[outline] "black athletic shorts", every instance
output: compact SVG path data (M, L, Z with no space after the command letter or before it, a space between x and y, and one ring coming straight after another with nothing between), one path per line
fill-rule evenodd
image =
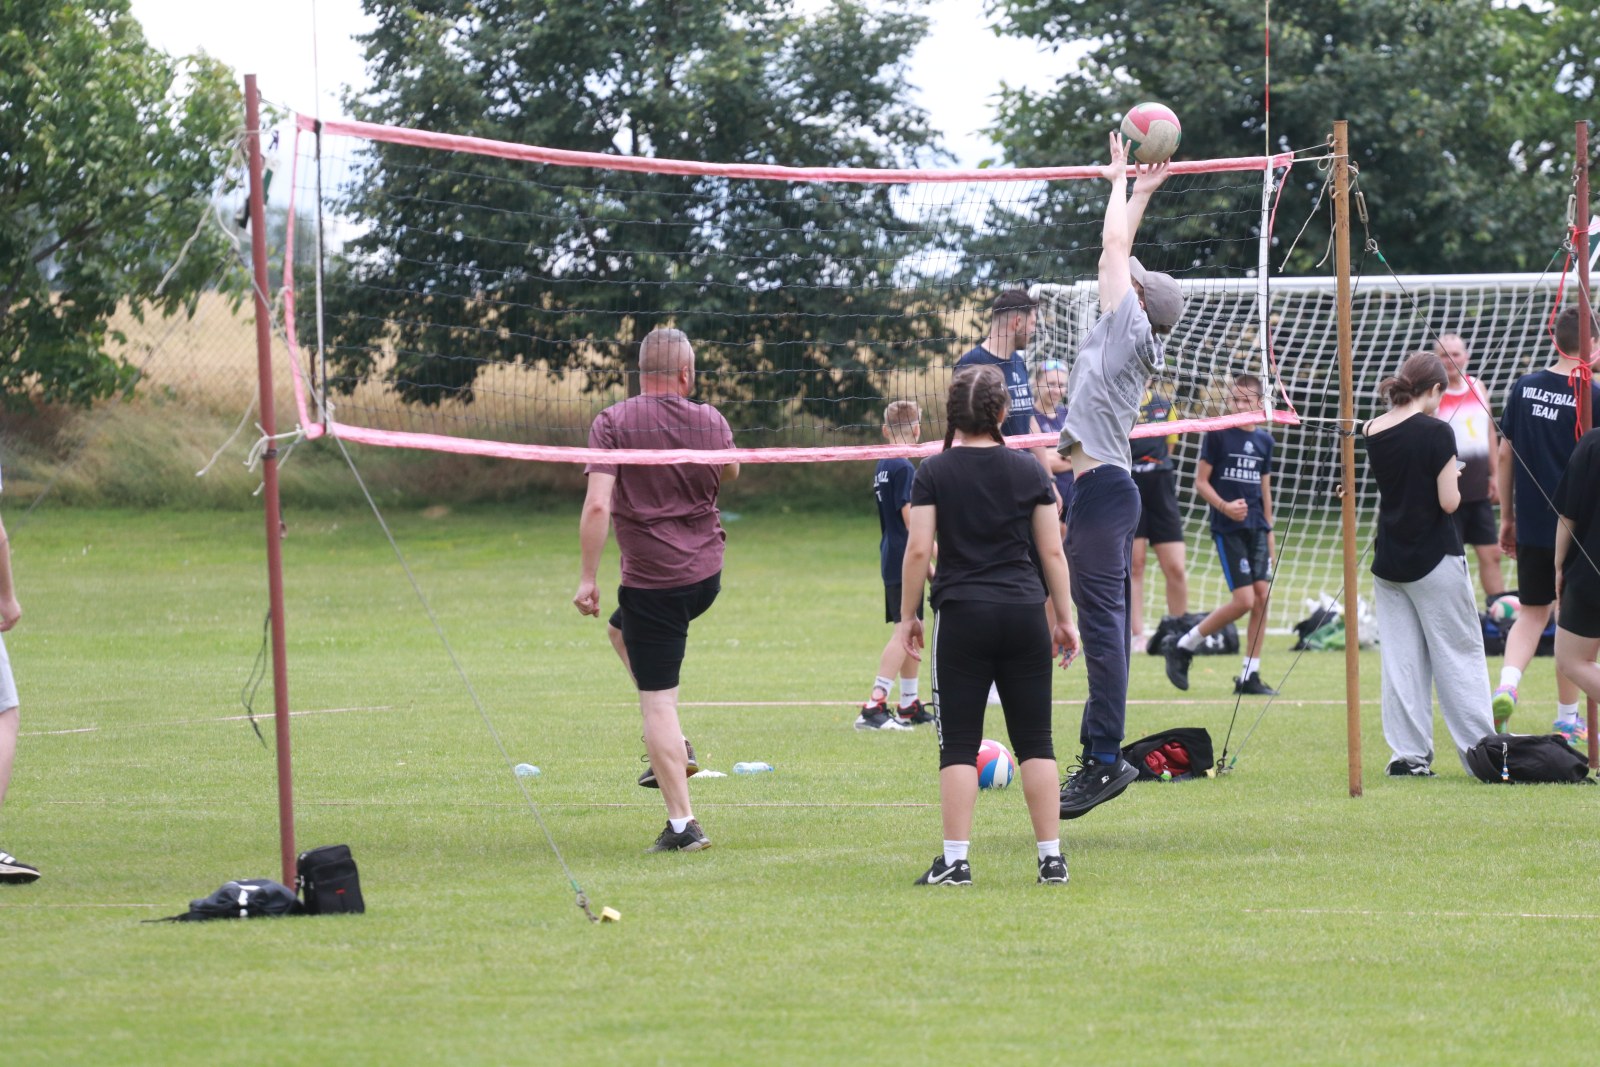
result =
M1213 537L1229 590L1260 581L1270 581L1272 577L1268 529L1248 528L1224 533L1214 533Z
M1142 538L1153 544L1185 541L1184 524L1178 508L1175 470L1155 470L1133 474L1133 481L1139 490L1142 508L1135 534L1136 539Z
M1538 607L1552 604L1555 599L1555 586L1554 549L1550 547L1533 546L1519 543L1517 547L1517 575L1518 595L1522 605Z
M678 687L690 622L710 608L721 590L719 573L692 585L668 589L644 589L621 586L618 590L618 608L610 618L610 624L621 630L636 686L641 691L660 691Z
M1576 583L1571 580L1570 567L1559 607L1557 625L1575 635L1586 638L1600 638L1600 597L1594 596L1594 583ZM1580 560L1579 566L1588 566Z
M902 599L903 587L901 583L885 584L885 605L886 623L898 624L901 620L900 609ZM922 598L919 594L916 616L920 620L924 618L924 607Z
M1495 516L1494 506L1486 500L1462 502L1453 514L1453 518L1462 537L1463 544L1473 546L1498 544L1498 527Z

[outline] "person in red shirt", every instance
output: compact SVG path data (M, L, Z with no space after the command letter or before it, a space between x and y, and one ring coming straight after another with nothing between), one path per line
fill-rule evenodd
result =
M1480 583L1487 602L1505 592L1496 508L1498 504L1498 437L1487 394L1479 380L1466 374L1471 359L1464 340L1458 334L1450 333L1440 335L1433 349L1444 363L1449 378L1436 417L1450 425L1456 437L1457 454L1464 464L1460 476L1461 504L1452 516L1466 545L1472 545L1477 558Z
M712 844L692 814L687 779L696 769L678 717L678 688L690 622L708 610L719 594L725 537L716 505L721 482L738 477L739 464L680 463L660 465L587 464L587 491L580 522L581 574L573 603L582 615L599 616L598 566L609 528L614 526L621 559L621 584L607 634L638 689L649 767L639 784L660 787L669 822L648 851L698 851ZM724 449L733 447L732 429L716 408L689 400L695 380L695 354L685 334L677 329L656 329L644 338L639 355L641 394L603 410L591 424L588 447L604 449Z

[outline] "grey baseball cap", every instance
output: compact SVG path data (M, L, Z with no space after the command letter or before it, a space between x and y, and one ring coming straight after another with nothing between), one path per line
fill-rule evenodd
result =
M1129 264L1131 277L1143 290L1145 311L1153 328L1170 328L1176 325L1182 314L1185 298L1178 284L1170 275L1146 270L1137 258L1130 256Z

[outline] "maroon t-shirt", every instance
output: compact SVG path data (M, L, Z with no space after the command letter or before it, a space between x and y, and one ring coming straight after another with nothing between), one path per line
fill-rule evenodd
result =
M721 465L687 463L668 466L617 465L591 462L584 472L615 475L612 518L621 555L621 583L629 588L664 589L688 586L710 577L722 569L724 537L716 506L721 474ZM713 407L670 394L643 394L609 407L595 416L587 440L590 448L669 449L720 449L733 447L732 431L723 416Z

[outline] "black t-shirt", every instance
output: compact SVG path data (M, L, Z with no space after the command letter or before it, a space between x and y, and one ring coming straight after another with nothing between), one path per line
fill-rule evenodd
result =
M1380 500L1372 574L1391 582L1412 582L1426 577L1446 555L1463 556L1462 538L1451 516L1439 504L1437 477L1447 464L1456 461L1456 438L1450 425L1434 417L1417 414L1375 434L1364 432L1370 467L1378 484Z
M1034 411L1034 401L1026 362L1019 352L1014 352L1006 359L991 353L982 345L978 345L963 355L957 362L957 368L973 365L987 365L999 367L1005 379L1010 399L1008 413L1002 424L1002 432L1007 437L1025 435L1030 432L1030 421Z
M1003 447L955 447L926 459L919 468L912 487L912 507L935 506L939 557L930 600L936 610L949 600L1026 605L1043 604L1046 596L1033 555L1032 517L1037 505L1055 505L1048 474L1032 455Z
M1554 497L1557 513L1572 523L1573 544L1568 549L1563 573L1565 583L1584 598L1594 602L1600 598L1600 530L1600 429L1590 429L1580 440L1559 481Z

